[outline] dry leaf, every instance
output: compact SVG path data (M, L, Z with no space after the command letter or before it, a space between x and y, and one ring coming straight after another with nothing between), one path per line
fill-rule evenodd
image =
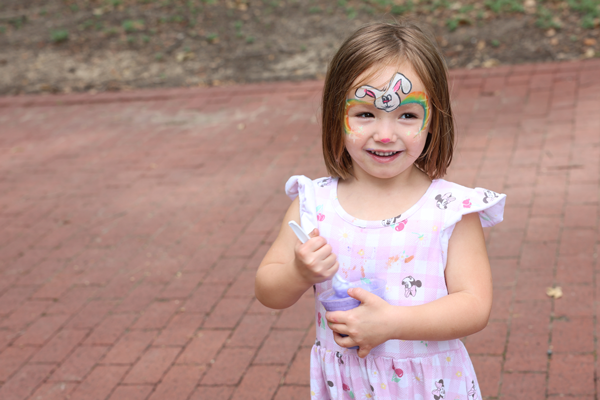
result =
M587 48L584 54L585 59L586 58L591 58L595 57L595 50L592 48Z
M562 297L563 293L562 292L562 288L557 286L558 287L550 287L546 288L546 293L549 297L553 297L554 299L558 299Z
M583 44L587 46L592 46L596 44L596 39L592 38L586 38L583 40Z

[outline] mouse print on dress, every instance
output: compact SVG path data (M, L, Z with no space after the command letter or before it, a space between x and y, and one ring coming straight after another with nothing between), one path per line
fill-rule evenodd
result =
M402 285L404 285L405 289L405 297L407 298L410 296L415 297L417 292L417 288L419 288L422 286L422 282L419 280L415 280L415 278L411 276L406 276L402 281Z
M452 198L452 193L448 192L443 195L438 194L435 198L436 200L436 204L439 209L446 210L448 206L449 203L457 199L453 197Z
M484 195L483 202L487 204L500 196L495 192L489 190L485 190L484 193Z
M467 396L468 400L475 400L477 399L476 394L476 390L475 388L474 381L472 381L472 386L470 390L468 391Z
M434 400L439 400L444 398L445 396L444 382L443 379L438 380L440 381L435 382L436 389L432 391L433 396Z
M382 226L387 227L389 227L394 226L400 222L401 214L397 216L392 218L381 220L381 222Z

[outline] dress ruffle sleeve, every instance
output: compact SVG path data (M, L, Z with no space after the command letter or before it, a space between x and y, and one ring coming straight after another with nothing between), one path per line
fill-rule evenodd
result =
M300 209L301 225L305 232L309 233L317 227L316 206L314 182L308 177L301 175L296 175L288 179L285 186L285 193L293 200L299 195L299 205Z
M448 207L447 217L444 224L444 229L451 227L461 220L464 215L471 213L478 212L482 227L492 227L503 220L506 195L479 187L472 189L458 185L454 185L456 190L440 195L435 200L444 202L451 201Z

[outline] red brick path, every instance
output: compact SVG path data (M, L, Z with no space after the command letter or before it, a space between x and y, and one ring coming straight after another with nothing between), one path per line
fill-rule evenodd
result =
M311 293L287 311L271 311L252 297L255 269L276 234L288 201L282 190L288 176L301 173L313 177L325 175L320 153L318 116L320 83L308 82L190 90L170 90L87 96L4 98L0 100L0 400L86 400L308 399L308 357L314 334ZM459 147L449 178L466 185L482 186L509 194L505 221L486 234L494 276L495 299L491 321L484 331L466 339L485 397L534 400L564 396L596 400L596 299L600 286L596 284L600 163L600 60L585 62L533 65L453 72L453 95L459 130ZM545 296L546 286L561 285L565 295L557 301Z

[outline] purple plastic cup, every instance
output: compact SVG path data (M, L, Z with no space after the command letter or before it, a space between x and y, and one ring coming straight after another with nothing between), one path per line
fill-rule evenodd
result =
M337 296L333 288L325 291L318 298L319 300L327 311L346 311L355 308L360 305L360 301L349 296L341 298ZM358 287L362 288L384 299L384 295L386 284L386 280L374 278L372 279L364 278L358 281L351 282L351 288ZM358 349L358 345L350 348L351 349Z

